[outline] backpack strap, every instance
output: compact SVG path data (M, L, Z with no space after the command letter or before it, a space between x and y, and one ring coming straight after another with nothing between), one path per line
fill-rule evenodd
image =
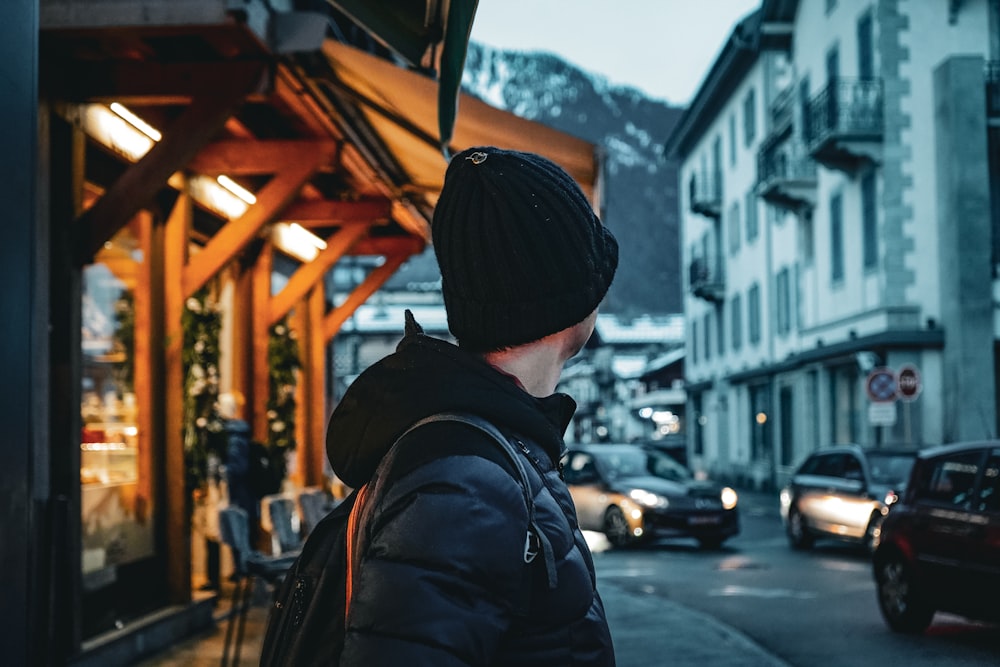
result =
M502 432L491 422L474 414L461 412L442 412L423 418L412 425L398 437L379 463L375 476L382 474L389 466L394 458L394 451L399 443L414 430L426 424L446 421L459 422L478 429L490 436L500 447L515 468L527 508L528 524L523 551L524 564L532 563L540 551L544 561L549 589L555 589L557 585L557 574L554 553L549 539L537 524L534 499L529 478L521 455ZM368 495L368 483L358 488L356 501L349 515L346 538L347 544L345 626L352 596L354 564L359 555L357 551L357 537L360 533L361 514Z
M526 534L523 553L524 562L529 565L541 551L545 564L547 578L550 589L556 589L557 577L554 553L550 541L538 525L535 514L535 504L530 482L522 456L514 447L508 438L491 422L475 414L460 412L444 412L429 416L419 421L406 432L427 423L450 421L460 422L476 428L491 436L512 463L517 471L528 513L529 524Z

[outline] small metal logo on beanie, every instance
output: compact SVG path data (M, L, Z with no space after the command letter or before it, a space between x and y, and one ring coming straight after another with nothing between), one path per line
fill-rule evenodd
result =
M482 163L487 159L488 156L489 155L483 152L477 151L471 154L464 159L469 160L475 165L478 165Z

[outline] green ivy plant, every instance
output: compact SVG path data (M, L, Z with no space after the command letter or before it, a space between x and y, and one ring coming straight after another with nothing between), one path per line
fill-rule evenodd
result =
M300 366L299 347L296 332L288 325L287 316L270 328L268 347L269 389L267 408L268 432L268 445L273 464L284 474L286 453L294 449L296 445L295 435L296 391Z
M188 487L192 489L203 487L207 480L209 455L218 447L223 428L223 422L217 410L217 402L219 391L219 343L222 318L218 305L213 299L209 290L206 286L187 299L182 316L184 394L183 437ZM225 452L214 452L221 456Z

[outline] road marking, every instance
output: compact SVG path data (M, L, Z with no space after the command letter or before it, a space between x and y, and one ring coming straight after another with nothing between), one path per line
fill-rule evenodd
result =
M759 588L734 585L730 585L717 589L709 590L708 595L714 597L753 597L771 599L783 598L802 599L813 599L817 597L816 593L808 591L797 591L789 589L777 588Z

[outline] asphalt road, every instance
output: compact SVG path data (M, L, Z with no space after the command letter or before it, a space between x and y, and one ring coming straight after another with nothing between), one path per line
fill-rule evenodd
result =
M885 626L878 609L868 553L856 547L834 542L820 542L809 552L794 552L788 547L777 512L776 498L744 495L741 534L716 551L702 551L692 539L665 540L642 548L609 551L600 536L592 536L599 582L615 640L619 667L656 667L672 665L736 666L853 667L893 665L967 667L1000 664L1000 627L973 623L941 613L924 636L912 637L894 634Z

